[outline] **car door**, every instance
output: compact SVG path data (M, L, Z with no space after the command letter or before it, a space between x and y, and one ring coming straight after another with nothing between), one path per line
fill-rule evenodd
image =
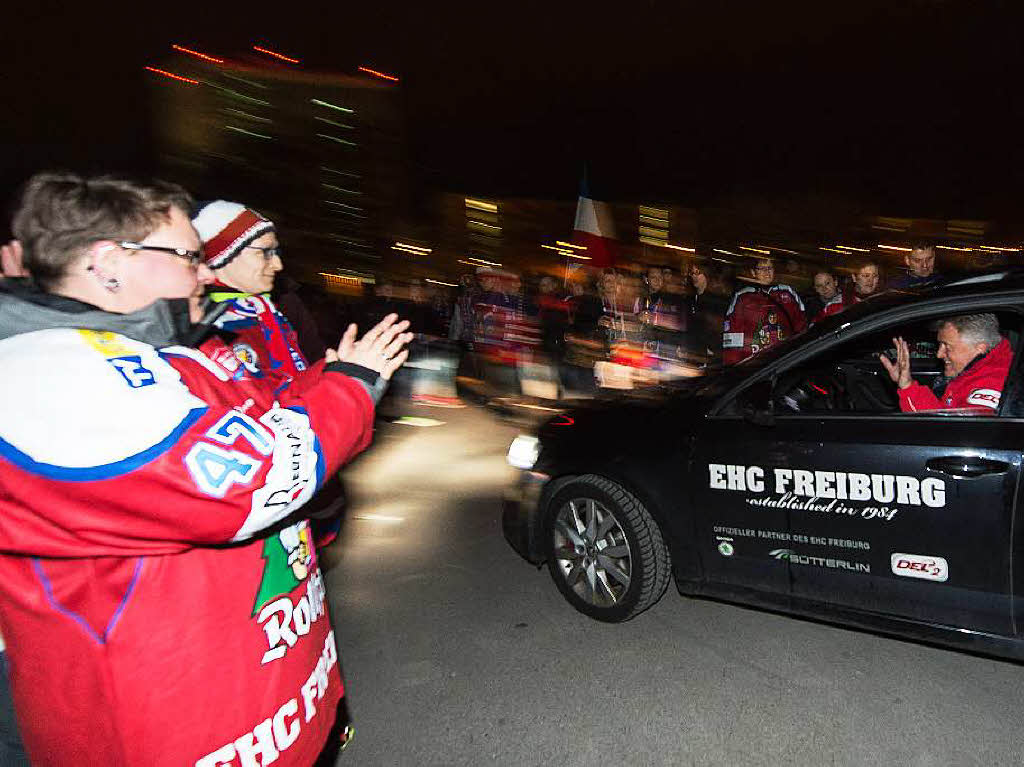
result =
M782 365L772 374L774 418L745 439L747 452L764 450L765 494L745 499L747 504L775 504L787 510L790 540L766 553L769 557L788 561L793 597L902 618L1004 634L1012 634L1011 541L1024 435L1024 422L1016 418L933 413L907 414L878 408L864 398L852 409L809 406L787 411L784 403L817 390L828 395L835 389L857 389L852 379L836 380L834 371L863 365L867 361L859 352L875 343L870 337L851 340L853 355L833 346L793 366ZM884 328L872 337L883 340L891 332Z
M769 430L756 426L741 418L707 418L695 440L690 462L691 491L697 529L698 544L706 577L720 586L739 590L749 589L781 595L787 599L790 591L789 562L771 557L771 551L788 544L789 512L784 507L756 505L771 481L770 466L774 464L784 465L790 459L792 447Z
M1010 633L1010 546L1014 497L1018 482L1023 429L1017 423L952 423L943 418L906 416L894 419L836 417L808 422L798 417L780 419L774 430L791 445L787 462L772 467L778 496L789 500L791 542L770 553L791 563L792 595L840 606L998 633ZM807 436L810 424L821 438Z

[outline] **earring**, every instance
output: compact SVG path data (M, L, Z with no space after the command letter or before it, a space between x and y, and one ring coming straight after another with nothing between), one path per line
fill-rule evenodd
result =
M120 285L119 281L115 278L109 278L103 283L105 288L110 292L115 292L119 289Z

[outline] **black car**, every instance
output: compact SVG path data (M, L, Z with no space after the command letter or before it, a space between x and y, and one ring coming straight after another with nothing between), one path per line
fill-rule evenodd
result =
M510 449L509 462L523 470L516 488L508 495L502 521L506 538L530 563L546 563L557 587L576 609L594 618L613 622L629 619L660 599L671 577L683 594L709 596L1004 656L1024 659L1024 499L1020 498L1024 432L1024 386L1019 337L1024 324L1024 275L1006 272L967 279L922 294L888 293L872 298L728 370L666 390L573 407L547 421L535 436L519 436ZM916 381L941 387L942 364L936 357L936 328L947 316L994 312L1014 354L998 410L984 416L953 410L901 414L895 387L878 360L898 334L910 342L912 372Z

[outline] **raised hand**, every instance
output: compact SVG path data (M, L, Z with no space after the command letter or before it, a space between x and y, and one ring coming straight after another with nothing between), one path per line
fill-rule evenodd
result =
M894 337L893 341L896 348L896 361L892 362L886 354L878 354L880 361L894 383L902 390L913 383L910 372L910 355L909 346L902 337Z

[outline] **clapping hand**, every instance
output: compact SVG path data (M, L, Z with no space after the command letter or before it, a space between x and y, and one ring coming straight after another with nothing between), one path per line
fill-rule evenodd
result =
M379 323L364 334L362 338L356 340L357 327L353 322L346 330L337 349L328 349L325 356L327 363L338 361L356 364L377 371L383 379L389 380L395 371L404 363L408 356L408 350L404 348L413 338L415 334L406 331L409 326L409 320L398 321L398 314L389 314Z

